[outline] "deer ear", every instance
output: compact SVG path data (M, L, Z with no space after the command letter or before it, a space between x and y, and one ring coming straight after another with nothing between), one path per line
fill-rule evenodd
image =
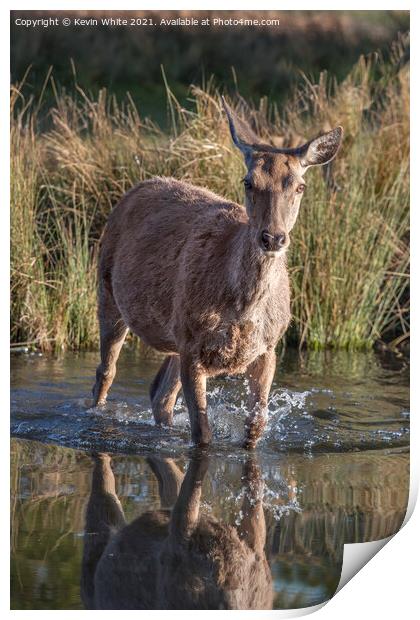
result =
M326 164L335 157L341 144L343 133L343 128L339 126L334 129L310 141L298 149L298 156L303 167L307 167L315 165L321 165Z
M244 120L239 117L227 104L223 96L222 99L222 103L228 118L230 131L234 144L247 156L253 148L256 148L260 141L258 137Z

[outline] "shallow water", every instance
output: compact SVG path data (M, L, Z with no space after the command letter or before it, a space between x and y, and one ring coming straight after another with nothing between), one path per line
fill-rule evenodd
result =
M160 507L172 508L178 494L165 487L168 473L176 471L180 482L186 472L202 485L198 515L204 528L213 520L228 527L231 538L237 531L248 546L250 533L243 528L255 511L261 510L257 522L263 546L257 562L268 562L271 577L261 585L275 609L315 605L332 597L340 578L343 543L380 539L398 531L405 515L409 479L409 452L408 369L403 361L380 359L375 354L313 354L303 357L288 351L279 362L270 402L270 419L267 431L253 458L240 447L245 414L246 388L240 378L223 379L209 383L209 415L214 435L213 445L196 473L197 454L191 450L186 409L180 399L173 429L157 429L153 423L147 394L149 382L160 364L156 361L141 361L136 353L126 349L121 356L116 380L106 409L91 409L90 391L97 359L97 354L72 354L56 359L33 355L15 355L12 364L12 609L63 609L84 608L79 580L83 574L83 596L86 605L93 605L86 588L86 557L110 512L101 513L101 490L115 486L111 513L133 525L125 531L137 545L152 541L154 528L145 529L144 514L154 510L154 524ZM119 553L118 571L133 575L141 564L141 555ZM116 604L118 608L130 605L131 590ZM246 575L237 578L235 587L247 591ZM160 589L153 604L169 606ZM98 452L110 454L112 458L94 456ZM89 497L91 510L85 513ZM201 598L197 607L206 605Z

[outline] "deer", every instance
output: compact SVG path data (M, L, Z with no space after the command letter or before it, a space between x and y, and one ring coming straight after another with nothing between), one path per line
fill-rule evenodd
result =
M232 525L219 520L210 514L199 514L203 482L209 463L208 451L197 448L191 457L185 477L172 458L149 457L148 462L158 481L161 509L148 511L127 524L116 490L115 478L111 466L111 455L104 453L95 453L90 497L87 504L81 578L81 595L86 609L273 609L273 591L271 571L265 554L266 526L262 500L264 484L259 466L253 457L249 456L243 466L244 491L240 524Z
M207 380L220 375L243 375L248 379L249 393L243 447L254 450L263 433L268 417L268 400L276 365L276 345L285 333L291 319L289 283L286 256L290 243L290 234L296 221L305 187L304 174L310 167L327 164L336 156L342 140L343 128L339 126L295 148L277 148L261 140L244 120L222 99L233 143L242 153L246 170L243 182L245 193L244 206L227 200L204 188L171 178L155 177L141 182L126 193L111 212L102 237L98 273L98 312L100 332L100 360L93 389L94 406L103 406L116 373L116 363L128 330L139 336L144 343L166 355L150 387L152 411L156 424L171 427L178 393L182 389L189 416L193 445L204 446L211 444L211 430L207 414L206 388Z

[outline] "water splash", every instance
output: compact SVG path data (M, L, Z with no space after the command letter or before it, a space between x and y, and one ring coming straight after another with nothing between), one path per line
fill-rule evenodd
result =
M175 408L174 425L170 428L155 426L148 396L148 377L156 371L146 365L140 370L132 364L121 369L122 383L115 382L107 406L92 408L90 399L84 397L90 390L96 357L65 357L67 365L43 358L24 358L14 361L15 368L12 395L12 435L89 450L103 450L135 453L142 450L172 454L185 452L191 446L189 417L183 398L179 398ZM303 374L297 366L285 376L278 374L278 385L274 384L269 401L269 413L267 427L259 446L261 452L275 454L296 451L308 454L321 451L332 452L406 446L409 441L408 391L403 383L400 387L395 374L385 375L383 369L376 370L378 378L363 375L314 378ZM225 454L236 453L242 444L249 392L249 385L239 377L209 382L208 395L208 414L213 433L213 450ZM147 379L138 380L139 374Z

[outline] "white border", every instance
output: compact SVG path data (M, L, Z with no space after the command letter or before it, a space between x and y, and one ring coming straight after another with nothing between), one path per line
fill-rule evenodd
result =
M418 507L410 520L418 492L420 455L418 430L419 402L418 391L413 387L411 409L412 414L411 457L410 501L405 527L386 546L379 555L374 558L351 580L351 584L342 590L318 612L318 617L324 619L354 620L355 614L362 614L364 618L379 616L385 620L389 618L393 620L397 614L403 618L410 618L417 614L418 567L414 554L417 550L420 515ZM0 211L0 276L5 300L0 305L0 326L1 362L0 374L3 402L8 403L9 385L9 320L7 296L9 277L8 261L9 254L8 179L9 159L8 106L9 72L8 64L4 59L9 59L9 10L67 10L86 9L86 2L74 1L63 1L53 2L45 0L39 3L29 2L6 3L1 9L1 58L0 69L4 95L0 98L2 147L0 151L5 179L2 184L4 194ZM194 10L269 10L411 10L412 80L412 110L420 110L418 60L419 10L414 7L414 2L354 2L350 3L326 2L293 2L292 6L277 2L216 1L206 4L202 2L147 2L136 3L125 0L116 7L114 2L91 0L88 6L89 10L138 10L142 9L165 10L189 9ZM6 505L1 514L1 531L4 536L4 553L0 583L4 590L0 599L3 610L17 616L24 614L65 614L77 617L80 613L109 614L113 612L59 611L9 611L9 542L8 509ZM412 385L416 386L415 377L419 377L418 308L418 275L412 281L412 363ZM1 470L6 479L6 488L9 480L9 421L7 405L2 416L2 436L6 445L0 454L3 460ZM414 173L411 181L412 227L412 238L415 242L419 229L419 192ZM286 618L302 614L278 610L267 612L221 612L199 611L200 615L236 615L253 614L259 617L276 614ZM412 113L412 170L419 170L418 144L419 124L416 115ZM412 272L419 274L419 245L412 243ZM170 611L171 617L190 616L196 612ZM164 618L169 612L147 612L147 617ZM137 612L130 612L138 617L141 612Z

